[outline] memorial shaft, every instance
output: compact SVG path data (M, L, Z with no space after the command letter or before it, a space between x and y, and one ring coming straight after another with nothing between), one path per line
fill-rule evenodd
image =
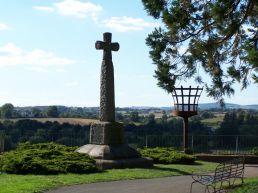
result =
M110 63L104 60L102 61L101 72L101 76L100 95L100 121L107 121L111 122L115 121L115 113L114 86L114 80L113 67L112 60Z
M114 122L115 120L115 104L114 83L114 72L112 60L112 55L111 51L118 51L119 47L119 43L111 43L112 34L110 33L104 33L103 36L104 41L97 41L95 45L96 49L102 49L103 51L103 58L101 67L101 71L100 92L100 118L99 116L100 121Z

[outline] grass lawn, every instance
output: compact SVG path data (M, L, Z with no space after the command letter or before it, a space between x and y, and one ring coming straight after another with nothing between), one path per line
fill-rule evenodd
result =
M235 188L229 192L227 193L258 193L258 177L254 177L256 178L252 178L246 179L244 180L244 184L241 186Z
M193 173L202 173L212 171L214 171L218 163L200 162L196 162L196 165L181 165L177 164L167 165L155 165L155 167L150 169L119 169L107 170L103 172L91 174L84 174L80 175L76 174L45 175L23 175L3 174L5 173L0 174L0 193L32 193L41 192L58 186L76 184L89 183L105 181L109 181L135 179L166 177L170 176L183 175L187 175Z

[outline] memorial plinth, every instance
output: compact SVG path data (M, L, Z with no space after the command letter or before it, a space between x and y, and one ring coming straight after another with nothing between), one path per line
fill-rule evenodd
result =
M100 93L100 111L99 122L92 124L90 130L90 144L85 145L76 150L80 153L85 153L89 155L95 159L97 164L98 168L102 169L121 168L151 167L153 166L153 159L141 157L139 153L134 149L124 143L124 139L123 124L119 123L115 121L115 104L114 81L114 74L111 51L119 51L119 43L111 43L112 33L104 33L103 37L104 41L97 41L95 45L96 49L103 49L103 58L101 68Z
M108 145L123 144L124 140L123 137L123 124L115 122L101 122L93 124L92 123L90 130L90 143L93 144L104 145Z

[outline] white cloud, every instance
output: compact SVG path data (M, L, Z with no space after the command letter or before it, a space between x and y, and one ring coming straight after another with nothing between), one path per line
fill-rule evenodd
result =
M67 72L68 71L62 68L58 68L60 69L56 69L56 72L63 73Z
M41 73L45 73L49 71L42 67L29 67L26 69L33 71L34 71Z
M50 6L37 6L33 7L34 9L42 11L55 12L63 16L72 16L81 19L89 17L95 21L97 20L97 15L101 12L103 8L99 5L94 4L90 2L85 2L78 0L64 0L61 2L55 3Z
M74 81L72 82L70 82L66 83L66 86L73 87L78 86L80 84L78 82Z
M0 31L3 30L7 30L8 28L8 26L6 24L2 23L0 23Z
M11 43L7 43L7 44L1 47L0 48L0 67L19 66L42 67L40 68L51 66L61 66L66 65L73 64L76 62L73 60L68 58L60 57L56 56L54 53L45 51L43 50L36 49L31 51L27 51L20 48L15 45L15 44ZM35 67L34 70L36 69ZM39 72L39 67L38 70Z
M135 18L124 16L122 17L112 17L109 19L103 20L100 24L104 26L112 29L119 32L136 31L140 31L145 29L146 28L151 28L159 26L159 24L158 23L146 22L144 19L140 18Z
M151 28L159 26L161 24L152 22L148 22L141 18L135 18L126 16L118 17L112 17L108 19L101 20L98 16L99 14L103 9L101 5L98 5L93 3L80 0L62 0L61 2L55 3L49 6L34 6L33 8L36 10L50 12L54 12L62 16L71 16L80 19L88 18L92 19L95 23L96 24L101 27L106 27L119 32L135 31L139 31L143 30L147 28Z
M34 6L33 8L36 10L45 11L50 12L54 12L55 9L53 7L43 6Z

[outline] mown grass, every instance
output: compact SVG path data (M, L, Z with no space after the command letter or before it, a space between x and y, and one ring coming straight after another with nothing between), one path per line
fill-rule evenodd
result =
M0 193L33 193L42 192L46 190L60 186L67 185L77 184L98 182L107 181L124 180L139 179L143 179L165 177L183 175L188 175L192 173L201 173L213 171L217 165L217 163L199 162L194 165L181 165L177 164L169 165L155 165L155 167L148 169L119 169L107 170L102 172L90 174L80 174L82 175L74 174L46 175L20 175L6 174L4 173L0 174Z
M227 193L258 193L258 177L254 177L256 178L249 178L244 180L244 184L238 187L236 187L232 190Z

